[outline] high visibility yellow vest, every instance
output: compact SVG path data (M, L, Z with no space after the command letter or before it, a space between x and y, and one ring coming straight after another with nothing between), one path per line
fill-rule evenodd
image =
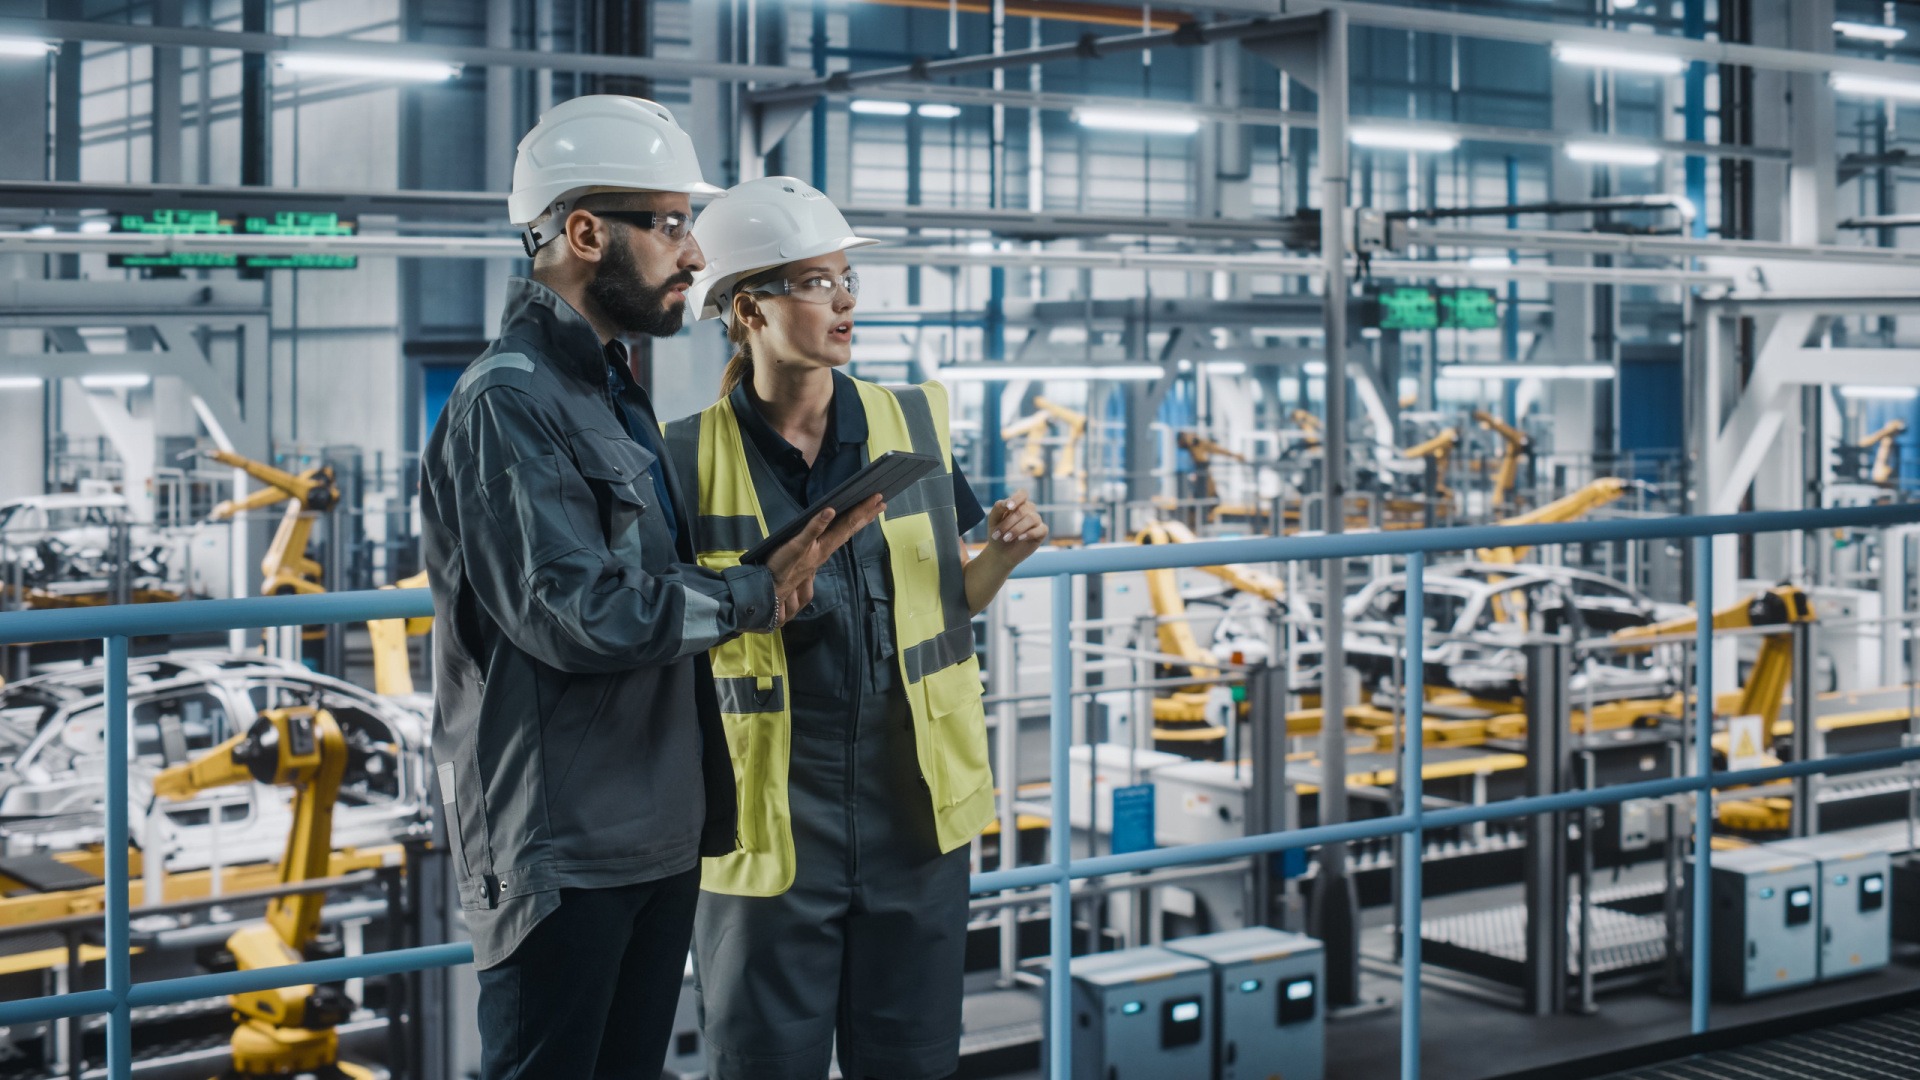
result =
M965 845L993 819L995 811L981 687L953 504L948 403L945 388L934 382L895 391L855 379L869 425L868 460L897 449L939 457L946 467L891 501L880 522L889 555L900 680L911 709L919 767L929 789L941 852ZM710 652L739 801L739 848L730 855L703 860L702 886L706 891L747 896L776 896L790 888L797 867L788 797L791 727L787 658L782 633L742 635ZM680 474L699 493L694 545L700 565L716 571L737 565L742 554L769 532L751 474L744 438L729 400L724 398L700 414L666 425L668 445Z

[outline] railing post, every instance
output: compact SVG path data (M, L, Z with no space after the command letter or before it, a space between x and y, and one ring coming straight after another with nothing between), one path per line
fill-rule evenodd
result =
M106 901L106 984L116 1003L108 1018L107 1065L109 1080L129 1080L132 1074L130 1007L128 997L131 986L129 939L129 777L128 638L124 636L106 637L105 716L107 743L106 807L107 833L105 857Z
M1406 725L1402 787L1405 811L1413 821L1410 831L1404 835L1400 868L1402 895L1402 1025L1401 1080L1418 1080L1420 1075L1421 1013L1421 961L1423 817L1424 805L1423 759L1424 743L1424 552L1413 552L1407 560L1406 631L1401 692Z
M1072 576L1063 574L1052 578L1051 699L1051 817L1050 832L1052 860L1059 876L1052 886L1050 913L1049 1043L1049 1074L1052 1080L1069 1080L1071 1073L1071 939L1072 925L1070 863L1070 766L1072 643Z
M1692 986L1692 1032L1704 1033L1709 1027L1710 979L1710 916L1711 846L1713 819L1713 792L1709 785L1696 791L1691 940ZM1696 743L1696 774L1704 783L1712 774L1712 743L1714 708L1712 688L1713 536L1699 536L1694 541L1694 573L1697 622L1695 735Z

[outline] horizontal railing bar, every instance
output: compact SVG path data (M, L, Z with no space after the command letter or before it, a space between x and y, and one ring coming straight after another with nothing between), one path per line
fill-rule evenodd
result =
M350 874L258 889L153 905L135 905L131 913L137 918L198 910L209 906L241 903L301 893L311 893L373 882L378 879L375 871L359 871ZM104 922L104 911L60 917L42 921L0 927L0 940L12 937L93 928Z
M124 636L129 638L301 625L312 625L433 616L429 589L380 589L299 596L277 596L120 605L84 608L0 612L0 644L11 645Z
M1011 574L1015 578L1038 578L1069 574L1111 573L1241 563L1277 562L1410 554L1415 551L1441 553L1486 547L1527 546L1803 531L1837 527L1873 527L1920 523L1920 503L1877 506L1715 515L1696 515L1532 525L1501 525L1310 536L1199 541L1172 545L1115 545L1111 547L1042 550L1025 561Z
M0 1028L56 1020L74 1016L101 1014L111 1011L116 1003L113 993L104 989L100 989L48 997L32 998L0 1003Z
M1664 779L1509 800L1468 807L1424 812L1420 825L1427 830L1599 806L1641 798L1659 798L1703 789L1744 786L1815 773L1852 773L1920 760L1920 747L1888 749L1746 771ZM1251 836L1238 839L1073 860L1068 878L1073 879L1254 856L1339 842L1379 838L1411 831L1412 817L1403 814L1325 826ZM973 893L1048 884L1061 878L1050 866L1034 866L977 875L973 880Z
M313 983L325 983L467 964L473 962L474 952L471 943L448 943L308 962L282 967L191 976L134 984L127 997L132 1007L145 1007Z

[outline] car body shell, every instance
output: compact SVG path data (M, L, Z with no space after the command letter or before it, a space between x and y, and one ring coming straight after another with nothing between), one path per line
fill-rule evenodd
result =
M262 710L303 705L326 707L359 750L342 786L331 824L334 848L374 846L424 834L430 828L428 724L415 701L387 698L288 661L224 653L178 653L135 659L129 667L129 838L146 853L161 852L170 871L280 859L292 824L291 789L250 782L212 789L182 801L153 799L152 780L163 768L190 760L252 725ZM92 665L21 680L0 689L0 856L67 850L103 841L106 752L104 668Z

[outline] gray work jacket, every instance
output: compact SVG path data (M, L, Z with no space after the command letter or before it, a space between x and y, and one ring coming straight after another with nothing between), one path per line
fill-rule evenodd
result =
M774 582L765 566L736 567L720 575L697 567L689 543L671 532L649 470L656 458L630 432L659 430L645 392L622 379L617 391L631 418L616 413L607 378L611 354L582 315L537 281L515 278L500 336L457 382L422 457L422 534L436 612L434 753L460 896L482 968L505 960L533 926L559 905L559 888L627 885L673 876L736 847L736 804L732 771L707 657L708 649L742 631L765 629L774 617ZM691 522L694 509L664 468L678 522Z

